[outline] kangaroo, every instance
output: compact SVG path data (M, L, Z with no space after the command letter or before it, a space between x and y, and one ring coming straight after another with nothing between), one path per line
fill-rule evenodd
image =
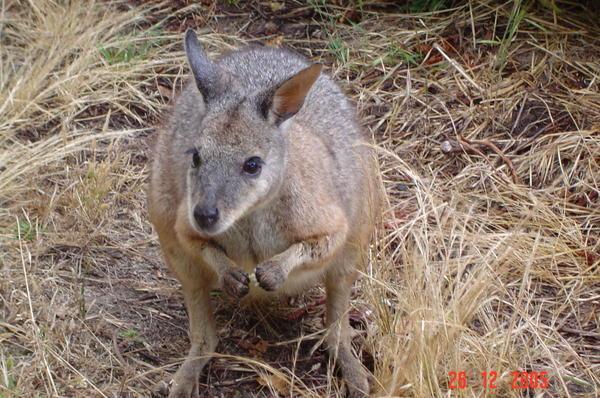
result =
M189 318L191 347L188 355L174 376L169 393L169 398L198 396L198 380L203 368L216 348L218 339L208 292L219 287L237 300L261 291L266 295L297 294L323 280L326 287L326 346L340 371L350 397L363 397L369 394L368 374L352 351L348 311L352 285L357 276L357 269L364 261L380 205L376 161L365 136L357 124L355 110L335 83L321 72L321 67L288 50L263 47L247 48L225 54L213 61L206 56L193 30L187 30L184 45L192 76L176 100L168 126L157 137L148 193L150 219L157 232L166 264L180 281Z

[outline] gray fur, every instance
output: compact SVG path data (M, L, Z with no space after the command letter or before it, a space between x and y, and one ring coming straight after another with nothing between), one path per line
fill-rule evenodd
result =
M177 99L167 127L158 137L148 194L150 217L158 233L166 262L181 282L190 318L192 348L189 356L178 372L170 396L189 398L193 391L192 384L207 360L194 359L196 355L214 350L217 339L207 291L219 286L236 298L270 292L282 294L297 293L320 281L325 281L327 292L327 328L338 328L327 340L331 354L339 357L343 377L349 385L350 397L361 397L368 392L367 375L351 351L347 313L351 287L368 247L370 236L380 208L379 183L375 176L377 168L366 138L357 123L355 110L335 83L305 58L286 50L264 47L251 47L226 54L213 61L209 60L192 33L186 34L186 48L193 76ZM212 229L201 228L194 220L193 211L196 206L219 208L219 219ZM241 171L244 162L255 155L264 160L259 176L251 176ZM197 168L192 167L192 154L196 150L201 161ZM256 276L259 287L249 284L252 273Z

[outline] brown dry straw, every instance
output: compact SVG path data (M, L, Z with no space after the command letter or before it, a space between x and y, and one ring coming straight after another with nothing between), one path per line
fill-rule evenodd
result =
M164 267L145 210L144 184L148 169L150 143L187 72L181 46L182 32L193 26L211 55L255 41L291 47L325 65L358 105L365 128L375 137L389 204L352 302L351 322L357 328L356 347L372 374L375 396L522 396L524 390L512 388L512 371L547 371L551 386L530 393L556 397L597 396L600 332L600 93L600 21L595 3L554 1L508 2L407 1L405 5L377 1L169 2L71 2L3 0L0 11L0 397L68 396L77 397L145 396L173 372L188 348L186 315L176 284ZM222 344L200 384L205 396L233 396L241 388L258 396L341 396L343 389L322 347L323 292L318 287L277 312L238 308L217 292L214 296ZM467 389L450 390L449 372L467 371ZM483 389L481 371L497 371L496 389Z

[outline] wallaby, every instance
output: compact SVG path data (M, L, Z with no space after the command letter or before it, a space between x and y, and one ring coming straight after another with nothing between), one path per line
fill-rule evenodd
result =
M168 126L158 135L148 193L150 218L157 232L166 263L181 283L190 323L191 350L172 380L169 398L197 396L200 372L217 346L216 328L209 298L211 289L220 287L237 300L257 290L269 295L300 293L321 280L326 285L326 342L330 356L336 361L351 397L363 397L369 393L368 374L352 351L348 312L352 285L357 275L357 267L364 263L379 207L379 186L372 148L357 123L355 110L335 83L321 72L321 66L287 50L264 47L254 47L228 53L213 61L206 56L193 30L187 30L184 43L188 61L193 75L176 101ZM256 282L251 282L250 274L255 274Z

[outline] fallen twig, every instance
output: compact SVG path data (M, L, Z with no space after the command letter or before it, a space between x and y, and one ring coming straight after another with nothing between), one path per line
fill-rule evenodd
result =
M446 140L441 143L441 151L447 154L460 152L464 152L468 154L477 154L483 157L485 157L483 150L487 148L497 154L504 162L510 170L513 181L517 184L521 184L521 181L516 172L512 161L500 150L496 144L488 140L469 140L463 137L457 136L460 141L454 140Z

